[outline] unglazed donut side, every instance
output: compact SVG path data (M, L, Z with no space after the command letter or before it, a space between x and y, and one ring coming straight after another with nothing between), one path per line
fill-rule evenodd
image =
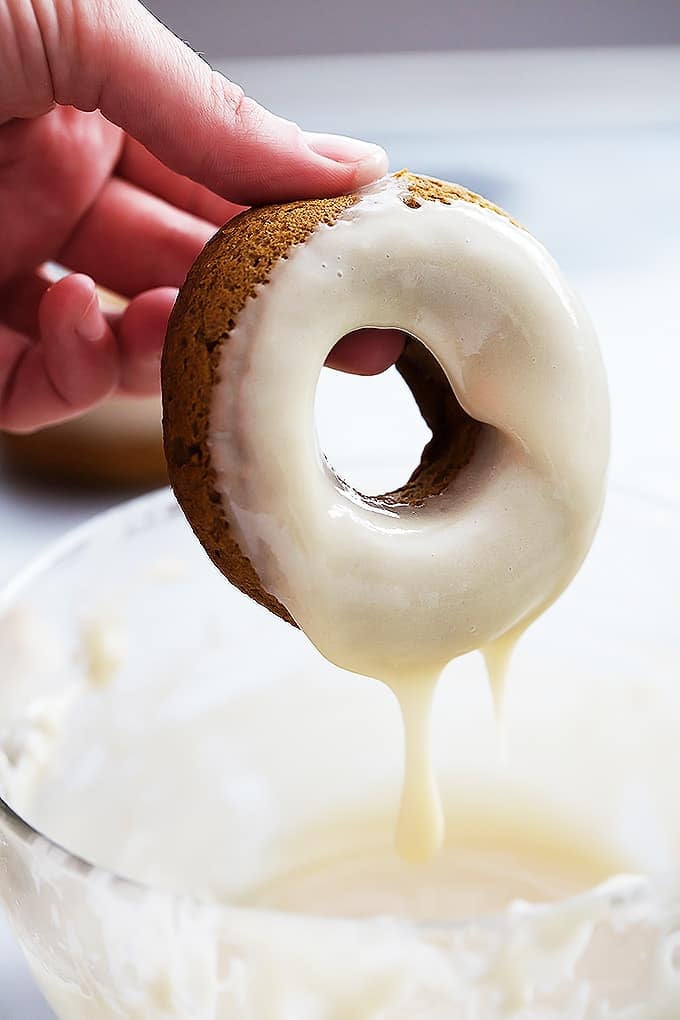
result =
M210 421L212 390L218 379L222 351L248 298L256 298L256 288L267 283L272 268L294 245L303 243L322 223L332 227L343 213L361 199L359 195L281 204L246 211L225 225L205 247L188 275L171 316L162 362L164 444L171 484L188 520L215 565L244 593L289 623L296 624L285 606L264 587L254 567L237 542L224 507L224 494L217 491L210 450ZM481 426L461 409L437 360L421 345L410 340L397 366L433 434L411 479L401 489L370 501L421 505L428 497L442 493L471 458ZM518 224L500 208L462 187L400 171L396 176L404 185L402 202L416 214L423 202L470 202Z
M332 225L340 214L357 201L356 195L275 205L248 210L227 223L207 244L188 273L170 318L162 361L163 423L165 453L172 487L190 524L215 565L244 593L289 623L294 623L285 607L263 588L257 573L236 542L215 485L215 473L211 461L209 441L211 396L217 377L222 351L240 312L258 285L266 284L271 267L285 256L292 246L303 242L321 223Z

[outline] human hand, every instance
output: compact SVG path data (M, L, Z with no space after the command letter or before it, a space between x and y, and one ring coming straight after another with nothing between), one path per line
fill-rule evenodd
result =
M135 0L0 0L0 223L4 229L0 254L0 428L21 432L75 416L115 392L144 396L158 389L159 361L168 315L190 264L216 228L246 205L268 201L341 194L370 182L386 171L386 156L378 147L338 136L311 134L261 108L181 42ZM368 375L383 370L398 357L404 340L392 331L360 331L339 343L328 362L335 367ZM127 306L118 314L104 314L95 283L125 296ZM51 287L39 268L51 259L73 271Z

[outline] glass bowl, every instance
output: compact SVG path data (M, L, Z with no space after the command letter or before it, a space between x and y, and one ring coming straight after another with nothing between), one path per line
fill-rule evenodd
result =
M62 1020L437 1020L675 1018L680 1015L680 899L675 892L680 846L680 720L677 509L622 489L612 490L594 551L568 593L525 635L512 665L501 742L479 655L468 656L448 667L436 696L433 751L449 812L449 850L458 869L475 863L480 818L498 878L507 840L531 843L531 826L541 831L543 859L577 854L603 861L595 888L558 890L544 903L534 872L518 880L518 900L498 909L485 875L470 878L469 895L448 900L445 880L427 898L420 894L433 875L399 865L391 848L401 777L401 729L397 706L387 688L324 663L300 633L246 600L213 569L167 490L137 500L87 523L41 558L0 595L0 898L38 984ZM296 867L313 876L303 907ZM335 868L334 893L314 882Z

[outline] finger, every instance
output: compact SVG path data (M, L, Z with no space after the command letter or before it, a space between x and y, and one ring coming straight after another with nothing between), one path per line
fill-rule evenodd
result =
M75 274L57 283L44 294L38 310L40 341L36 343L8 327L0 326L0 427L10 431L27 432L77 415L106 397L118 384L119 360L114 336L100 309L93 281L86 277Z
M314 135L307 138L297 126L269 112L244 95L241 89L213 70L135 0L120 0L116 4L74 0L69 4L37 3L42 40L57 102L88 110L99 108L109 120L123 128L172 169L243 205L271 200L339 194L350 191L381 176L388 166L382 149L353 140Z
M148 396L158 393L160 388L160 360L169 316L177 296L177 290L173 288L161 288L140 295L131 301L116 326L121 363L119 390L127 395Z
M397 361L403 350L405 339L401 332L389 329L363 328L346 335L335 345L326 362L329 367L342 371L359 375L369 376L378 374L390 367Z
M106 184L97 200L85 216L58 255L58 261L75 271L87 273L104 286L120 294L131 296L156 287L181 285L192 263L206 242L216 232L216 226L199 219L124 181L114 178Z
M146 191L158 196L177 208L192 214L198 218L221 226L244 208L217 195L205 187L188 178L172 171L132 137L126 135L126 142L119 162L116 168L117 175Z
M43 116L28 120L16 120L0 128L0 282L4 281L20 272L32 272L36 266L54 255L95 199L116 163L122 148L123 133L98 114L85 114L74 109L60 107ZM2 90L2 45L0 41L0 102Z

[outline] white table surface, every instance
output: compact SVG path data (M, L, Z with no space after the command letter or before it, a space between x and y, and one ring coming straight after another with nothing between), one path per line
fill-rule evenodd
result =
M388 146L393 164L460 181L505 205L548 245L584 296L600 333L611 384L614 428L612 479L616 485L641 487L680 506L680 301L680 204L676 196L680 170L680 50L563 51L558 54L479 54L256 62L230 66L229 72L280 111L316 129L351 131L376 138ZM0 584L56 536L115 501L114 497L76 496L9 481L0 464ZM37 993L0 917L0 1020L48 1020L52 1015ZM346 441L358 448L363 438L359 418Z

